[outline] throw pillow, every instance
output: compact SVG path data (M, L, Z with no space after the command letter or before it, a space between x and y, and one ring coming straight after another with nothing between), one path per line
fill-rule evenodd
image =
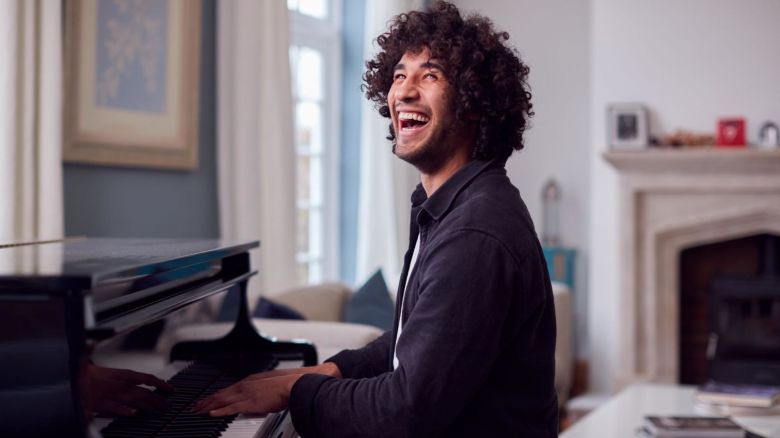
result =
M288 306L276 303L263 297L260 297L253 313L253 317L262 318L297 320L304 320L305 318L302 314Z
M348 301L345 305L344 318L346 322L358 323L372 325L383 330L392 330L394 318L394 304L380 269L369 278L364 285L360 287Z

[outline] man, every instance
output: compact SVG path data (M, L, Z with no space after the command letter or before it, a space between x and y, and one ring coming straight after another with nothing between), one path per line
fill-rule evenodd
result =
M523 148L522 137L532 107L526 81L528 69L504 43L508 34L495 32L489 20L475 15L464 20L455 6L440 1L424 12L412 12L396 17L388 32L377 38L382 51L366 65L364 92L377 104L380 114L391 119L389 139L394 140L394 154L418 168L422 182L412 196L411 236L398 293L395 328L360 350L343 351L319 366L257 374L204 400L195 408L200 412L222 416L238 412L272 412L289 407L297 431L303 436L365 437L440 436L508 436L545 437L557 435L557 402L554 386L555 320L551 288L541 249L528 213L518 193L508 180L503 164L513 151Z

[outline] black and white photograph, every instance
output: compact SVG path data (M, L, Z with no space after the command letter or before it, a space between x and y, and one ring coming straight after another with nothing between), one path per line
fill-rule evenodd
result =
M608 131L609 143L612 149L620 150L629 149L645 149L649 143L647 112L646 108L640 104L630 104L613 104L608 107L607 113Z

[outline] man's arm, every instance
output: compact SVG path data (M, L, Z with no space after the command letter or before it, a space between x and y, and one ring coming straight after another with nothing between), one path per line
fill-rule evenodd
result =
M398 369L367 379L334 379L323 376L307 375L299 378L291 389L290 408L296 429L304 436L407 436L413 431L415 435L424 436L442 434L482 386L512 331L526 320L531 308L542 300L531 299L522 303L523 313L508 315L517 299L526 299L527 294L517 294L523 283L516 265L508 251L494 237L475 231L466 231L457 233L430 250L425 258L425 265L421 271L420 295L407 321L396 348L399 364Z
M286 409L292 388L299 378L305 375L314 375L335 378L349 377L356 378L376 376L388 368L391 333L387 332L361 349L342 351L322 364L315 366L270 371L254 374L231 386L199 402L194 406L193 411L214 416L223 416L241 412L263 413L280 411Z

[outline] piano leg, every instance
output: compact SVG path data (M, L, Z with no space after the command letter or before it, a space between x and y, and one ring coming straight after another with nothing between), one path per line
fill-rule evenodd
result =
M233 328L226 336L220 339L208 341L186 341L175 345L171 351L170 361L202 359L210 357L217 359L230 357L247 359L255 357L261 359L272 357L279 360L302 360L305 366L317 365L317 351L311 343L299 341L285 342L272 341L259 334L251 321L247 297L247 280L238 284L240 297L238 314Z

